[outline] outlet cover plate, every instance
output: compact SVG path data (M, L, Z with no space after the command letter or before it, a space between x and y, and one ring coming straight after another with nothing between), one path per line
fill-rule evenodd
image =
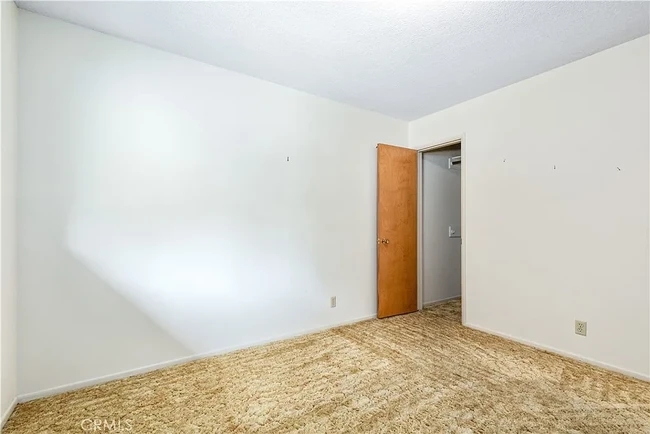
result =
M583 336L587 336L587 322L583 321L576 320L575 323L575 334Z

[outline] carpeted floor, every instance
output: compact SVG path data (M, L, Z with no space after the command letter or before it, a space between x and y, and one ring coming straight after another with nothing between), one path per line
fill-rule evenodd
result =
M650 433L650 384L622 376L463 327L460 323L460 302L452 302L417 313L381 320L372 320L286 341L224 355L19 405L3 430L5 434L109 432L158 433L286 432L316 433L361 432L403 433L410 432L443 433ZM101 426L92 431L92 419L100 420Z

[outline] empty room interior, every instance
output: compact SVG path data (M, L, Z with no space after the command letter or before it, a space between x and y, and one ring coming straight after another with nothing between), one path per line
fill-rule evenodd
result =
M650 433L650 3L646 2L240 1L0 1L0 398L3 434L130 432L148 434L199 433Z

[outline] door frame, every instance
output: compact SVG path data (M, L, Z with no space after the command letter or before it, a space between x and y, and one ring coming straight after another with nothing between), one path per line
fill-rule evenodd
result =
M466 186L467 166L466 151L465 146L466 142L465 133L418 149L418 167L417 224L417 277L418 297L417 306L418 310L422 310L423 306L423 193L423 157L425 153L451 146L460 144L461 148L461 295L462 317L462 324L466 325L466 250L467 246L466 225Z

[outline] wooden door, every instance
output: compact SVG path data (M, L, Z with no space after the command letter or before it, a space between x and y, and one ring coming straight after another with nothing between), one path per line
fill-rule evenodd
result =
M417 310L417 182L418 178L417 151L410 149L382 144L378 144L377 149L378 194L377 201L377 279L378 301L378 318L413 312Z

